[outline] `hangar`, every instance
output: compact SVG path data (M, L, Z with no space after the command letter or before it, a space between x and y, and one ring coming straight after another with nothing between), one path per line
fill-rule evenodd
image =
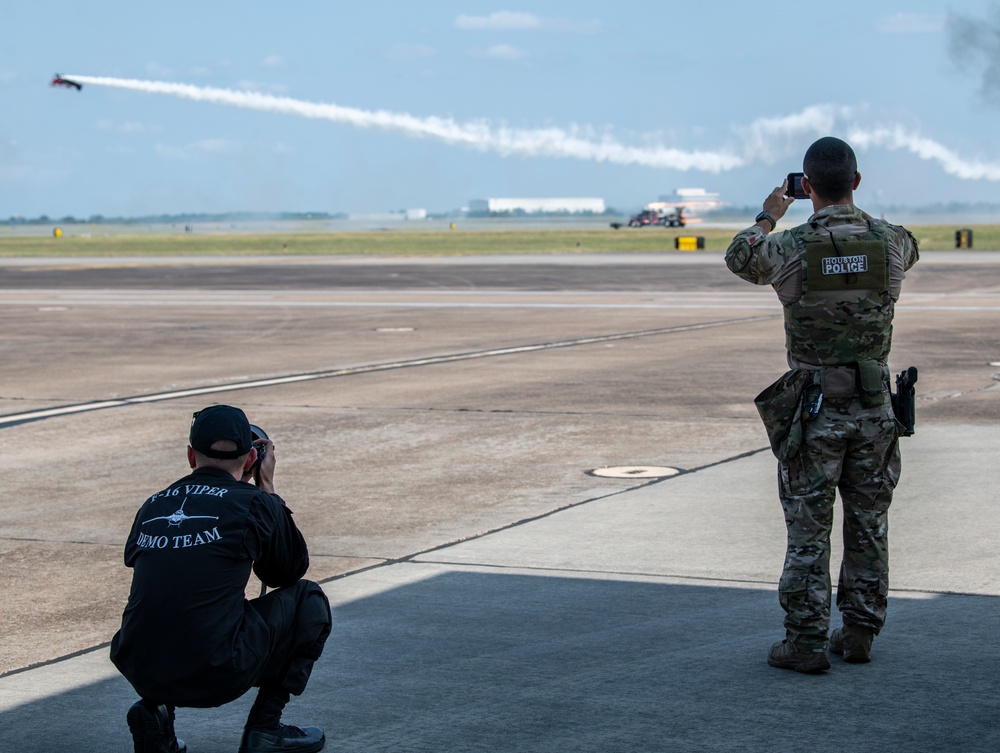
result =
M571 214L584 213L602 214L606 209L604 200L600 198L488 198L486 199L472 199L469 203L469 212L476 214L530 214L567 213Z

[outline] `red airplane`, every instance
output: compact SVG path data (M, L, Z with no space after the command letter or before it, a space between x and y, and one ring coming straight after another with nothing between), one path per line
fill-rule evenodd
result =
M61 75L57 73L52 80L50 86L63 86L67 88L74 88L78 91L82 90L82 84L76 82L62 77Z

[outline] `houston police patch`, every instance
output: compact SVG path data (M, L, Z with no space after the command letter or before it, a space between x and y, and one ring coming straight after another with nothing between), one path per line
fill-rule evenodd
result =
M865 255L856 255L854 256L830 257L823 258L821 270L823 275L833 275L855 273L863 273L868 271L868 257Z

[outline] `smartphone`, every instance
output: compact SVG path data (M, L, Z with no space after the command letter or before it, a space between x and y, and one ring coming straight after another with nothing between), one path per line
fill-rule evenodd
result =
M802 184L802 179L805 173L798 172L796 173L789 173L787 177L787 183L786 196L796 199L804 199L808 198L807 194L803 191Z

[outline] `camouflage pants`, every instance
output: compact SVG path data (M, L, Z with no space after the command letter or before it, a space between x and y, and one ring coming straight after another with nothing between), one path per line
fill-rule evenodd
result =
M824 404L818 416L805 424L803 443L798 453L778 466L779 490L787 528L787 551L778 594L785 613L786 634L803 650L826 650L831 605L830 538L836 493L839 489L843 505L844 552L837 592L837 605L847 621L879 631L884 624L888 589L888 510L900 471L897 425L889 404L863 409L858 398Z

